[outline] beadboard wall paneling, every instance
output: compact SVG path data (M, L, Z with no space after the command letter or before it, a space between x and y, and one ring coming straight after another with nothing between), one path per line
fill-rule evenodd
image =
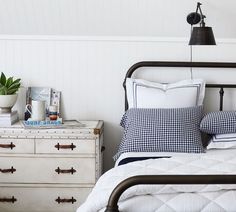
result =
M62 91L62 114L65 119L89 120L100 119L105 121L105 143L106 147L105 156L105 171L114 165L112 158L116 151L122 135L122 130L119 126L120 119L124 111L124 93L122 85L125 74L128 68L136 62L144 60L166 60L189 61L189 47L185 38L169 38L117 37L76 37L44 36L0 36L0 70L7 74L22 78L23 87L32 86L48 86ZM211 47L193 47L193 61L236 61L236 44L235 40L219 40L217 46ZM228 70L221 70L217 71L207 70L194 71L194 77L203 77L210 82L216 82L235 83L236 75L236 71ZM181 79L189 78L190 74L188 69L177 73L176 70L169 69L155 72L155 77L151 74L147 74L147 78L156 79L166 81L175 81ZM20 112L23 117L25 98L25 88L22 87L16 107ZM217 98L211 99L212 105L215 105ZM230 101L230 105L235 104Z
M171 0L116 0L23 0L0 0L0 34L15 34L38 35L73 35L84 36L82 35L109 36L173 36L180 37L185 36L190 32L190 27L186 21L187 14L196 10L197 0L181 0L177 1ZM216 37L221 38L225 37L236 38L236 29L230 23L236 19L236 15L235 10L236 4L235 0L227 0L227 2L220 0L202 0L203 5L202 8L203 14L206 15L206 24L213 27Z

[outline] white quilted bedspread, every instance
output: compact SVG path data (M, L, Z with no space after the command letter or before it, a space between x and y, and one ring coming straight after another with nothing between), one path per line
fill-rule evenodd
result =
M159 175L170 174L170 175L181 174L236 174L236 149L232 149L230 150L226 150L210 151L205 154L186 154L175 156L171 158L155 159L151 159L143 161L134 162L113 168L104 174L98 181L96 185L84 204L76 212L91 212L104 211L104 208L112 191L116 185L126 178L136 175ZM121 197L119 205L120 211L134 212L175 211L213 211L236 211L236 185L153 185L140 185L129 188Z

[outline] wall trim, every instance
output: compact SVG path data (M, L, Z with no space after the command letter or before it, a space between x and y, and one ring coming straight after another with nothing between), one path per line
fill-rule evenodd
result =
M158 37L136 36L77 36L57 35L0 35L0 40L28 40L49 41L96 41L117 42L161 42L180 43L188 43L189 38L185 37ZM236 44L236 39L234 38L218 38L220 39L216 39L216 42L220 44L220 43L229 44Z
M158 37L132 36L78 36L58 35L0 35L0 40L46 40L67 41L110 41L115 42L113 41L122 42L182 42L180 43L187 41L187 38L175 37Z

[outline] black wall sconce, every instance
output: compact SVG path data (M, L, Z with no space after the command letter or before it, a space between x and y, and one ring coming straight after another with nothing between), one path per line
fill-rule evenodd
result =
M213 32L211 27L209 27L205 26L205 21L203 20L207 17L202 13L201 6L202 5L199 1L197 4L196 12L194 12L190 13L187 17L187 22L192 26L196 24L200 23L200 27L191 27L191 35L189 43L189 45L216 45L216 44ZM199 11L200 13L197 12Z

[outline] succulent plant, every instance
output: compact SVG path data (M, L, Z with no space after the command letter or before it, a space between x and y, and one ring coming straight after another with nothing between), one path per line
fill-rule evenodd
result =
M21 83L20 84L21 79L18 79L14 80L13 77L9 77L8 79L2 71L0 78L0 95L12 95L14 94L19 90Z

